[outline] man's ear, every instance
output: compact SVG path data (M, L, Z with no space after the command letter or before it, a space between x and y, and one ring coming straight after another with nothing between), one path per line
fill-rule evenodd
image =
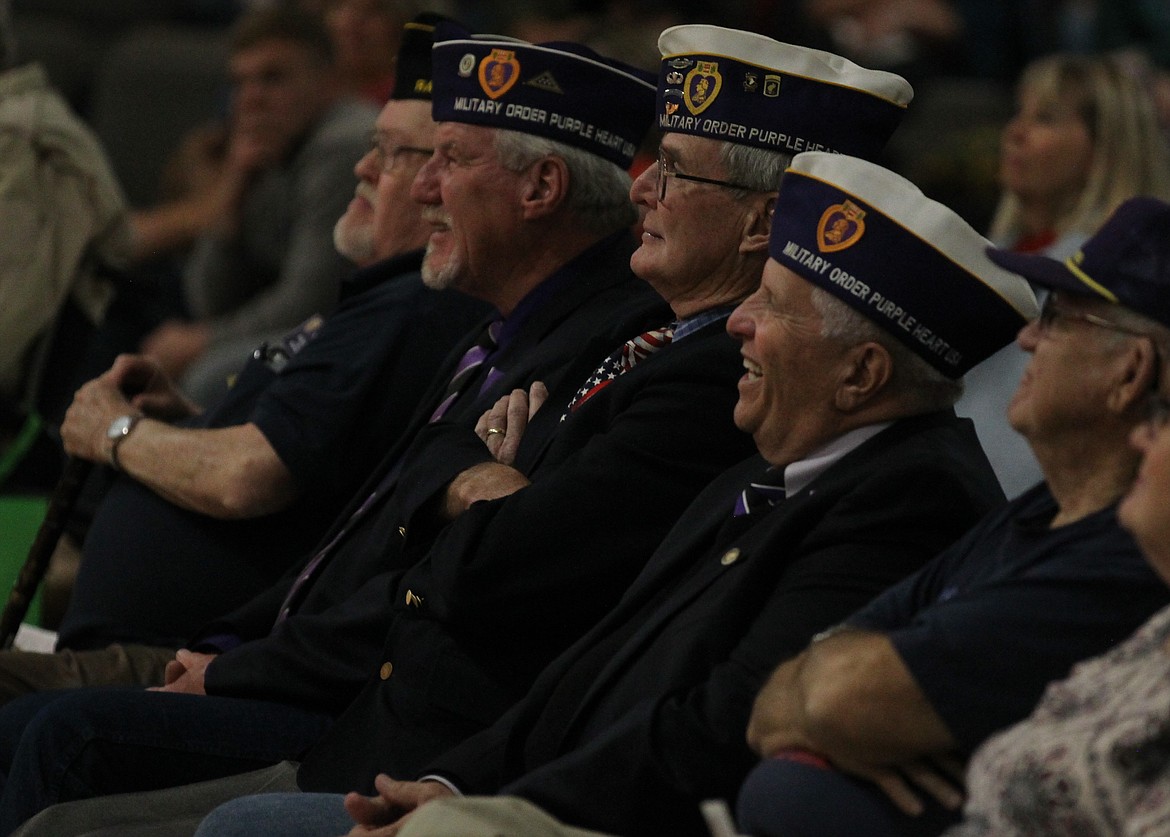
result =
M525 219L530 220L546 216L559 207L567 197L570 177L568 168L564 160L559 157L548 156L533 164L522 184L522 212Z
M766 193L759 196L760 200L756 201L745 217L744 229L739 248L739 252L743 254L754 253L767 253L771 229L771 225L776 203L776 193Z
M834 401L836 408L845 413L854 413L861 409L885 389L893 374L893 359L886 348L875 342L866 342L851 348L845 356L842 376L839 381Z
M1132 341L1131 345L1118 359L1119 366L1116 382L1109 394L1107 402L1109 409L1119 414L1131 409L1144 410L1147 395L1156 388L1160 362L1153 340L1148 338L1140 338Z

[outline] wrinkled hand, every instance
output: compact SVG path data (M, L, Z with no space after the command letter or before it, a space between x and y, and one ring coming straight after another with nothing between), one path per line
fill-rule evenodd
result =
M198 323L188 323L175 320L167 320L144 338L140 347L142 353L149 356L156 361L161 369L172 378L178 378L205 350L210 338L210 332L206 325Z
M92 461L105 461L107 446L106 430L114 419L124 414L139 413L164 421L171 421L197 414L201 410L175 386L157 362L144 356L124 354L118 356L109 370L80 387L67 411L60 430L66 453Z
M205 674L207 667L218 655L191 651L186 649L177 650L175 659L167 663L164 674L164 685L160 687L151 687L151 691L205 695Z
M925 808L919 793L925 793L937 801L947 810L956 810L964 803L963 766L956 758L945 756L934 759L924 759L894 766L852 764L836 760L832 762L834 767L844 772L873 783L902 811L911 816L919 816Z
M509 495L531 483L526 476L514 468L495 462L485 462L467 469L461 473L449 484L445 494L443 512L448 520L453 520L469 508L471 504L480 501L492 500Z
M70 455L95 462L105 462L108 443L106 432L111 422L119 416L135 412L134 408L106 373L86 383L75 393L73 401L67 410L60 430L65 450Z
M793 749L813 751L813 743L800 731L803 714L798 689L795 684L799 674L802 657L798 657L781 664L770 676L756 696L749 718L746 734L747 743L752 750L766 758L774 756L781 751Z
M376 796L368 797L355 793L348 794L345 799L345 807L357 825L349 832L351 837L392 837L397 834L412 812L424 804L434 799L453 795L451 790L441 783L432 781L414 782L397 781L384 774L379 774L375 780Z
M532 384L529 392L525 393L522 389L515 389L508 395L502 397L480 418L475 427L475 431L498 462L505 465L513 464L528 422L548 397L548 390L542 382L537 381Z

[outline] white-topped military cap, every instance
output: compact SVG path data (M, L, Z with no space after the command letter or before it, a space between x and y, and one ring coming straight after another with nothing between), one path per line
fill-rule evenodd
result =
M951 209L926 197L911 181L877 165L857 158L820 152L797 154L781 181L770 241L770 257L844 301L890 333L941 372L955 379L1012 340L1027 321L1038 314L1036 299L1025 279L992 263L986 252L989 242Z
M831 53L781 42L755 33L709 25L694 24L671 27L661 33L658 44L663 57L660 67L656 121L662 131L685 133L793 154L811 150L827 150L868 158L875 158L898 125L913 94L912 86L897 74L867 69Z

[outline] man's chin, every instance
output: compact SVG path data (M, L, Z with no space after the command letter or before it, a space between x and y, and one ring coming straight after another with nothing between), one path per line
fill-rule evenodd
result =
M460 265L456 262L450 260L441 262L433 256L429 244L422 264L421 273L424 285L432 290L444 290L455 285L460 272Z

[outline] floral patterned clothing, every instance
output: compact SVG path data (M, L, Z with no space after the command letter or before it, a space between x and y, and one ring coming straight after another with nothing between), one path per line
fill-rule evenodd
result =
M1067 679L1051 683L1031 717L988 740L974 755L968 771L969 796L963 823L948 831L946 837L1049 835L1064 837L1089 837L1097 835L1170 835L1170 657L1166 645L1170 637L1170 606L1160 611L1128 640L1102 656L1077 664Z

